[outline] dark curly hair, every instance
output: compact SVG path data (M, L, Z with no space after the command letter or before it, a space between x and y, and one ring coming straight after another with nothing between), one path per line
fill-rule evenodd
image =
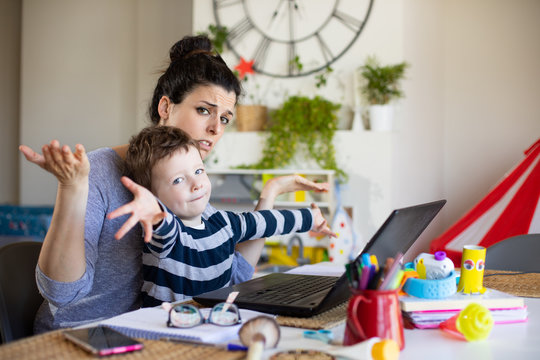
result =
M199 86L212 85L217 85L229 92L235 92L237 100L241 93L241 83L217 52L213 51L211 42L208 37L201 35L196 36L187 36L173 45L169 52L170 60L170 64L158 80L149 109L150 118L153 124L158 124L160 120L160 116L158 112L158 105L161 98L166 95L174 104L181 103L189 93Z

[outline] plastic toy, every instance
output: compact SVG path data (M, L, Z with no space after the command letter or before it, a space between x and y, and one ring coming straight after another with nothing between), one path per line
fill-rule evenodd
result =
M454 265L452 261L446 255L445 251L438 251L434 254L424 253L419 254L415 259L413 263L418 274L420 279L426 279L430 280L441 279L447 278L454 269Z
M487 308L477 303L471 303L457 314L443 322L439 326L442 330L454 335L462 340L471 341L477 341L486 339L489 335L493 327L494 322L490 312Z
M463 249L460 280L456 291L466 294L478 293L482 294L487 290L483 286L483 279L485 264L485 260L486 248L481 246L471 245L466 245Z

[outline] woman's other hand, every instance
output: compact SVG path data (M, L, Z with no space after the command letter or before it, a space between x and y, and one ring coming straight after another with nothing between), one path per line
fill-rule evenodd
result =
M159 223L167 215L161 208L154 195L149 190L144 187L139 185L127 177L123 176L121 180L124 186L134 194L134 200L116 209L107 215L107 219L113 219L128 214L132 214L129 219L125 222L115 235L115 239L120 239L132 228L139 222L144 230L144 241L148 242L152 239L153 226Z
M317 205L313 203L311 205L313 216L313 223L312 231L330 236L331 237L338 237L336 236L338 235L331 231L331 230L328 225L326 220L323 216L321 211Z
M57 140L53 140L50 144L44 145L42 148L43 155L37 153L29 147L25 145L20 145L19 149L23 154L27 160L39 166L54 175L58 180L60 185L67 186L75 185L83 181L87 181L90 168L88 158L83 145L79 144L75 145L75 152L73 153L68 145L61 146Z
M269 209L273 208L276 197L281 194L298 191L305 191L326 192L330 190L330 183L317 183L307 179L305 177L298 175L287 175L285 176L281 176L270 179L265 185L262 190L256 210Z

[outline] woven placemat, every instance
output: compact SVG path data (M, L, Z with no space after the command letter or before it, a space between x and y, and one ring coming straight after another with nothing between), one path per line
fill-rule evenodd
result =
M494 289L518 296L527 297L540 298L540 273L539 273L507 271L493 270L485 270L484 275L483 284L485 287Z
M309 318L305 318L282 316L277 316L276 319L279 325L317 330L322 329L328 329L336 326L346 320L347 310L348 301L341 304L324 312Z
M80 359L97 359L94 356L86 352L79 347L64 338L60 330L58 330L16 341L0 346L0 359L48 360L51 359L63 360ZM141 340L145 346L142 350L124 354L119 357L123 360L140 359L156 359L185 360L196 359L207 360L210 358L232 360L245 358L246 353L243 351L237 351L231 352L218 348L207 346L190 345L181 343L153 340Z

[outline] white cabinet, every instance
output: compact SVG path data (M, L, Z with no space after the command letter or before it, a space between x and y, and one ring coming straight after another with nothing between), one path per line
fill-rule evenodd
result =
M235 211L252 211L257 203L264 182L271 177L295 174L301 175L313 181L334 184L334 171L330 170L268 169L264 170L208 168L207 172L212 183L212 193L210 201L212 205L219 209ZM319 238L311 236L307 233L299 233L267 238L263 255L270 263L294 266L308 261L319 262L323 260L328 241L326 237ZM274 208L278 209L310 207L311 203L315 203L321 210L326 219L330 223L334 215L336 204L333 184L328 192L320 193L305 191L280 195L276 200Z

